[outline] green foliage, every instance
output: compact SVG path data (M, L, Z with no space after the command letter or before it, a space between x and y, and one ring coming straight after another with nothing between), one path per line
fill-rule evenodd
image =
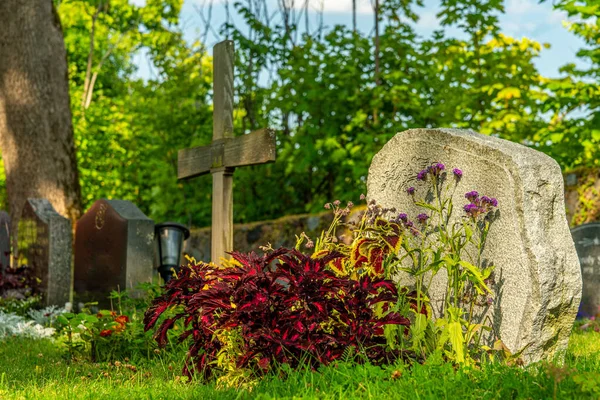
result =
M252 202L255 206L239 209L239 218L251 220L288 213L316 212L327 199L338 197L341 192L348 198L357 198L364 190L367 172L372 156L398 131L419 127L454 127L469 128L525 143L546 123L537 116L544 95L540 77L533 63L542 48L540 44L525 38L518 40L500 34L497 17L504 11L501 1L443 1L440 13L442 27L457 27L469 35L466 40L446 36L444 30L436 31L431 38L418 37L409 21L418 20L420 2L405 1L383 2L380 18L385 29L380 34L379 72L376 76L372 37L337 26L327 31L304 34L298 39L299 27L293 23L274 26L238 2L238 9L251 28L249 32L228 25L227 30L236 42L240 53L236 78L239 93L240 123L245 130L254 129L267 122L278 127L278 162L268 167L259 167L261 172L240 170L236 178L236 198L243 204ZM265 176L283 183L279 190L260 191L261 181ZM269 76L268 85L259 85L258 78L260 70Z
M527 38L516 39L501 33L498 21L505 9L501 0L475 1L440 0L440 28L429 37L419 37L412 24L422 13L423 1L389 0L380 2L380 52L376 55L371 34L354 32L342 26L303 31L299 19L290 19L269 10L259 10L246 1L232 2L245 23L243 28L226 23L220 30L237 44L235 125L237 136L271 124L278 132L278 161L272 165L239 168L235 180L236 207L235 219L240 222L270 219L287 214L318 211L324 202L341 194L356 199L364 190L370 159L395 132L418 127L452 127L469 128L532 146L556 158L563 167L597 166L600 133L598 79L598 7L593 0L555 2L555 8L572 16L567 28L587 43L577 54L588 66L564 65L559 78L541 77L533 63L546 46ZM140 7L127 0L54 0L62 21L69 64L71 99L84 208L101 197L129 199L157 221L169 219L198 226L210 224L210 178L181 182L176 181L177 150L210 143L212 130L211 111L212 61L201 43L186 43L178 26L182 0L153 0ZM148 57L150 76L145 80L138 77L134 60L142 54ZM0 204L4 204L5 193L0 170ZM265 179L281 183L265 188ZM379 72L375 71L375 59L379 59ZM463 35L449 35L450 29Z
M71 100L84 208L88 208L98 198L118 198L132 201L156 220L174 219L186 223L193 216L198 223L205 223L211 215L201 205L202 197L197 195L199 187L185 186L176 180L177 150L204 143L210 138L210 110L207 96L211 81L210 61L200 43L186 44L177 26L182 0L150 0L142 7L131 4L125 0L107 2L102 0L93 1L71 0L61 2L58 9L64 30L69 66ZM152 61L152 77L145 81L137 77L134 56L145 53ZM210 198L209 190L199 190L205 193L205 201ZM203 182L200 187L209 188L209 182ZM192 197L198 200L194 203L187 201Z
M37 295L35 296L29 296L23 299L7 298L0 298L0 309L7 313L13 313L23 317L27 316L29 311L39 308L42 304L42 300L41 296Z
M573 64L567 64L561 68L562 77L554 79L542 79L543 94L541 110L550 116L550 121L533 134L532 140L541 144L540 149L552 156L565 168L600 165L599 157L600 131L600 89L597 82L600 77L600 25L598 17L600 17L600 7L595 0L561 0L553 3L555 9L567 12L570 21L564 23L570 32L582 39L587 47L579 50L576 56L586 65L582 69Z

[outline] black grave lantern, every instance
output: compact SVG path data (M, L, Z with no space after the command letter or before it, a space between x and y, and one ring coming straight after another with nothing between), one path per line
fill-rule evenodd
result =
M173 277L173 269L176 274L179 270L184 240L188 239L190 235L190 231L184 225L172 222L166 222L155 225L155 235L157 239L158 257L158 271L165 282L167 282Z

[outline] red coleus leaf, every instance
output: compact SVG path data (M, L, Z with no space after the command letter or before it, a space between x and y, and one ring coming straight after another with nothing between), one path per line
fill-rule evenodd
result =
M163 321L163 322L159 328L155 335L155 337L158 343L159 347L163 347L166 346L167 342L167 334L168 330L172 328L174 326L175 320L174 318L170 318Z
M164 302L160 301L150 307L145 314L143 322L145 326L143 331L147 331L154 327L158 319L167 308L169 307L169 303Z
M398 235L389 235L387 236L383 236L382 238L385 243L389 246L389 249L385 249L388 250L397 251L398 247L401 242L401 237Z
M305 331L305 327L304 326L300 320L297 320L294 325L294 328L299 332L303 332Z
M324 312L325 310L325 305L319 302L313 302L312 305L313 306L320 312Z
M259 368L266 372L269 368L270 363L270 359L268 357L264 357L260 359L258 363Z
M373 269L374 273L378 275L382 275L384 271L383 264L385 254L383 249L376 247L378 248L372 248L369 253L368 260L369 263Z

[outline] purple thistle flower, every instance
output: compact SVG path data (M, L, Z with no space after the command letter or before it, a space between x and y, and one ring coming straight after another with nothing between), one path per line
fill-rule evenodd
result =
M489 209L493 207L497 207L498 202L497 201L495 198L490 198L486 196L482 196L480 200L483 207L484 205L486 209Z
M460 169L456 168L454 168L453 171L453 173L456 179L459 180L462 178L463 173Z
M472 191L465 194L465 198L472 202L478 197L478 192L476 191Z
M406 213L400 213L399 215L398 213L397 219L404 222L407 222L408 218Z
M426 180L426 176L428 171L426 170L421 170L417 175L417 180L425 181Z
M437 162L439 163L433 164L430 168L430 170L431 174L435 176L445 169L445 168L444 164Z
M406 189L407 193L410 195L414 195L415 191L415 188L414 187L410 187Z
M420 223L425 223L429 217L427 214L423 213L422 213L418 215L417 218L418 219Z
M480 208L475 204L471 203L464 206L464 211L471 216L474 217L477 215L480 210Z
M409 228L414 227L414 223L411 221L407 221L404 223L405 227Z

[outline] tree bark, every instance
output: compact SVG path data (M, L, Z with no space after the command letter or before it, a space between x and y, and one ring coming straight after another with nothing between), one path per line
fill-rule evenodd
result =
M378 87L381 84L380 79L380 43L379 20L379 15L380 9L379 4L379 0L375 0L374 15L375 13L375 73L375 82Z
M0 146L6 174L6 182L12 226L15 233L23 206L27 198L47 198L58 212L74 221L81 215L81 197L77 166L70 106L66 53L60 20L51 0L0 0L0 108Z
M353 32L356 33L357 31L357 15L356 0L352 0L352 8L353 26Z

